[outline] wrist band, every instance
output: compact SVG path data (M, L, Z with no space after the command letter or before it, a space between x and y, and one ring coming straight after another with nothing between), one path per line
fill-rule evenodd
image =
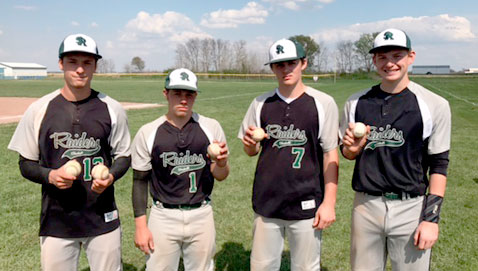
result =
M440 218L440 214L441 206L443 201L443 197L431 194L428 194L426 197L424 207L422 211L423 219L423 221L433 222L434 223L438 223Z

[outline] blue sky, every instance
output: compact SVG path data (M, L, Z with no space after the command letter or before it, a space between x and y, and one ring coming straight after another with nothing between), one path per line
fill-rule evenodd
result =
M267 49L275 40L299 34L310 35L318 42L324 45L331 56L329 63L333 63L332 55L337 42L347 40L355 41L363 33L377 32L392 27L403 29L408 33L412 41L412 46L417 53L416 65L449 65L456 70L478 66L478 0L403 0L399 1L367 0L257 0L253 1L225 0L168 0L121 1L105 0L62 1L52 0L37 1L19 0L0 0L0 62L34 62L47 66L49 71L58 71L57 56L59 44L68 34L83 33L95 38L103 57L113 61L116 71L122 71L134 56L140 56L145 62L147 70L160 70L173 66L176 45L193 37L203 38L210 37L233 41L246 40L249 49L262 57L267 56Z

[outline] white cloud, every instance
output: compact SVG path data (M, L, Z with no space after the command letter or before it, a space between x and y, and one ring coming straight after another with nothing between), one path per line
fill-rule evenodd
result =
M163 14L154 14L150 15L148 12L140 11L136 17L128 22L120 38L121 41L136 41L143 36L146 36L158 39L159 37L169 39L172 41L178 41L183 40L178 37L210 37L210 35L202 31L190 18L183 14L172 11L168 11Z
M226 10L220 10L212 12L204 16L200 24L203 26L211 28L237 28L241 24L265 24L265 19L268 15L268 12L259 4L255 2L248 2L246 6L239 10L232 9Z
M320 3L325 4L329 4L335 1L336 0L263 0L261 1L269 3L273 6L278 6L283 7L287 9L294 10L299 10L304 8L307 7L315 6L317 8L321 8L324 6L320 5L316 5L314 4Z
M432 16L409 17L393 18L388 20L352 25L343 28L329 29L318 32L312 35L317 41L334 42L345 40L356 40L363 33L379 32L387 28L398 28L404 30L410 37L412 41L412 47L414 43L459 42L466 42L477 38L471 29L471 23L467 18L458 16L453 17L447 14L442 15Z
M3 33L2 29L1 31L0 29L0 35L4 34Z
M13 7L16 9L21 9L27 11L31 11L37 9L35 8L37 7L33 6L17 5Z
M93 28L100 26L95 22L93 22L89 25L92 27L95 27Z
M80 24L76 21L72 21L71 24L73 26L79 26Z

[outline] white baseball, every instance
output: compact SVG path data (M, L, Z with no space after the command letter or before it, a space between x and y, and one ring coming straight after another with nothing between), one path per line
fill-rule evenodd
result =
M259 128L255 128L252 132L252 139L257 142L259 142L263 140L265 136L265 133L263 129L258 127Z
M363 137L366 133L366 129L367 131L365 124L360 122L356 122L353 131L354 137L359 138Z
M81 165L78 161L74 160L69 160L64 166L65 170L68 174L76 177L79 175L80 175L82 169Z
M213 143L208 146L207 151L211 159L215 160L220 154L221 148L218 143Z
M103 180L108 178L109 173L109 169L103 164L99 164L95 166L94 166L91 173L94 179L101 179Z

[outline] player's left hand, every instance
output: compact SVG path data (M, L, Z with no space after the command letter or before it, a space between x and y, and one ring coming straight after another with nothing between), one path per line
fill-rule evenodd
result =
M414 238L414 245L420 250L422 250L431 249L438 239L439 231L439 227L437 223L422 221L419 225L415 233Z
M94 179L92 182L91 189L92 191L97 193L100 194L108 187L113 183L114 179L113 175L111 174L109 174L107 179Z
M216 158L215 161L218 167L223 167L227 165L228 157L228 150L227 146L225 142L220 142L214 141L214 143L218 143L220 147L221 148L220 153Z
M318 230L322 230L325 229L330 226L334 223L336 219L335 212L335 206L328 204L327 204L323 202L319 207L317 211L316 212L313 224L312 227Z

